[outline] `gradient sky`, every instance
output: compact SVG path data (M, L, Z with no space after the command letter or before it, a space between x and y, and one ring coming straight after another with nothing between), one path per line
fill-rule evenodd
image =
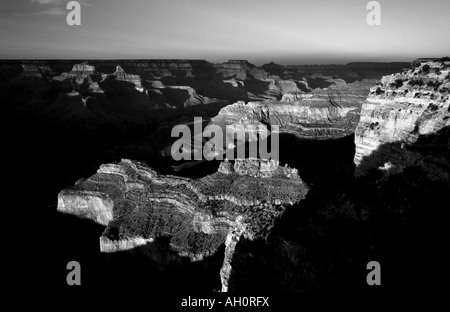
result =
M366 22L368 0L362 0L129 0L84 0L81 12L81 26L69 26L66 22L68 0L0 0L0 59L85 59L172 58L205 59L212 62L223 62L229 59L246 59L257 65L272 61L282 64L345 63L351 61L410 61L419 57L442 57L450 54L450 0L381 0L381 26L369 26Z

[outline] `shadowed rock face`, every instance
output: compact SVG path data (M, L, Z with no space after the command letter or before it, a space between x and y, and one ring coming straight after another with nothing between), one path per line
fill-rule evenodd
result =
M370 169L377 169L389 173L397 173L410 166L418 166L424 168L431 178L450 182L450 106L449 96L450 82L449 78L450 68L450 59L420 59L413 62L411 67L400 73L383 77L380 84L372 88L370 94L362 106L361 118L355 133L356 151L354 161L357 166L355 174L359 176L367 174Z
M309 189L300 178L296 170L285 167L279 167L270 162L240 160L234 166L234 170L224 170L227 165L223 164L219 172L197 180L172 176L163 176L137 162L123 160L117 164L102 165L95 175L60 193L58 197L58 210L67 213L90 219L107 227L100 240L100 251L105 252L112 252L129 249L148 243L159 237L171 237L170 246L182 256L188 256L194 261L213 254L225 243L226 247L224 263L221 272L223 290L227 291L227 283L231 270L231 261L234 249L241 236L251 240L259 238L266 238L276 221L283 213L287 205L292 205L303 199Z
M126 73L120 65L117 65L116 70L112 75L113 76L118 80L121 81L129 82L134 84L136 89L137 90L142 92L144 89L142 85L141 77L139 75L135 75Z
M214 64L214 68L219 72L223 74L224 78L234 77L240 80L245 80L251 76L255 78L267 78L267 73L262 69L258 68L254 65L245 60L229 60L228 62L219 64Z

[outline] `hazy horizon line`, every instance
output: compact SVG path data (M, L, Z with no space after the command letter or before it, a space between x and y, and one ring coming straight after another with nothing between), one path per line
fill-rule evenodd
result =
M362 60L358 59L354 61L340 62L332 62L334 61L326 62L315 62L317 63L310 62L290 63L285 61L279 62L275 61L263 62L253 62L248 58L233 58L223 61L211 61L205 58L134 58L0 58L0 62L7 61L87 61L85 62L94 61L166 61L170 60L175 61L204 61L213 64L221 64L233 61L246 61L251 64L259 67L271 63L282 66L297 65L313 66L316 65L342 65L342 66L353 63L411 63L415 60L420 59L438 59L446 57L419 57L408 60L391 60L393 61L385 60Z

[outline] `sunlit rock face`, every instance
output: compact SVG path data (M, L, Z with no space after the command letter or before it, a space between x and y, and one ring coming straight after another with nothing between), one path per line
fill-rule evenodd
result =
M94 66L90 65L87 63L83 63L79 64L75 64L70 72L65 72L58 76L53 77L53 79L59 81L63 81L67 79L71 79L77 84L83 84L86 80L90 82L97 81L101 80L101 75L97 71Z
M278 125L281 133L290 133L302 138L319 139L330 139L339 138L353 134L359 119L359 113L361 105L374 82L373 80L357 81L348 85L341 79L336 79L331 87L322 89L318 88L308 94L298 90L295 84L289 84L293 89L294 93L289 92L284 94L281 101L268 100L261 102L246 102L241 101L223 108L216 117L210 122L223 127L228 126L247 125L252 124L256 126L262 124L269 126Z
M295 96L303 93L313 91L308 85L307 81L302 81L284 80L277 78L273 78L261 79L261 80L269 83L268 90L264 93L266 94L265 99L280 99L280 97L282 101L294 101L300 99Z
M226 242L226 254L221 275L225 291L231 267L232 250L241 236L249 239L266 238L278 218L284 213L286 206L294 204L303 199L308 192L308 188L299 176L297 170L280 166L272 161L262 161L256 160L240 160L233 164L224 162L218 172L197 180L172 176L159 175L153 170L137 162L123 160L117 164L102 165L95 175L60 193L58 197L58 210L62 212L72 214L107 226L100 240L100 249L104 252L112 252L129 249L148 243L159 237L171 237L170 244L173 250L196 261L214 253Z
M75 64L70 72L64 72L57 76L54 76L52 79L59 82L63 85L72 89L80 89L85 90L90 92L103 93L98 84L102 79L102 75L97 71L95 67L91 65L86 62L78 64Z
M421 167L428 173L431 178L450 182L450 128L449 90L450 86L449 74L450 70L450 59L421 59L414 61L410 67L399 73L383 77L380 84L371 88L370 94L362 106L361 118L355 133L356 151L354 161L357 166L355 174L359 176L367 174L370 169L377 169L390 174L400 172L406 167L415 166Z
M283 176L294 179L299 179L298 170L294 168L284 167L280 167L278 161L274 160L266 160L254 158L250 158L248 159L237 159L234 161L234 165L226 159L220 165L218 171L227 174L237 173L241 175L245 175L260 178L268 178L276 176Z
M142 86L141 82L141 78L139 75L135 75L126 73L120 65L117 65L116 70L111 76L120 81L122 81L129 82L134 84L136 89L137 90L142 92L144 89Z

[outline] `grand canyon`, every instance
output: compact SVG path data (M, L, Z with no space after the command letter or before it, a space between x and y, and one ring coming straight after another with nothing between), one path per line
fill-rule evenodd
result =
M242 292L246 291L315 293L327 291L352 292L367 291L366 264L373 260L383 263L383 289L409 291L420 283L433 285L444 247L438 239L444 236L441 223L450 185L450 57L392 63L357 62L340 65L280 65L273 62L258 66L242 59L216 63L200 60L42 60L0 61L0 89L2 140L5 150L4 171L8 181L7 196L15 201L7 204L23 216L15 219L28 239L38 241L36 245L14 247L26 249L28 254L45 255L38 263L48 285L63 285L67 272L64 264L75 259L83 265L83 285L95 288L125 289L131 286L157 291ZM256 158L204 161L174 161L169 152L175 138L170 136L174 125L191 125L195 117L202 117L205 125L232 126L263 125L270 129L279 126L279 161Z

